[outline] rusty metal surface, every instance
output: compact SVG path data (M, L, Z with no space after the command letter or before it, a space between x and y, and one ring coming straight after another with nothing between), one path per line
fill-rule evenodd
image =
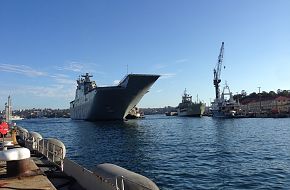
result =
M29 157L28 159L18 160L8 161L6 162L7 166L7 176L10 177L22 176L27 174L30 171L29 160L30 162Z

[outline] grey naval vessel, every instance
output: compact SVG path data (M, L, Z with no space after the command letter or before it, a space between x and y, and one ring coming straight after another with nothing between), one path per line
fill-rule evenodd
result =
M123 120L127 116L131 109L133 109L149 89L160 76L161 75L135 74L129 74L116 86L98 87L95 82L90 80L91 75L87 73L77 80L77 87L75 96L74 100L70 102L70 109L71 119L82 120L94 121L101 120Z
M205 104L201 102L192 102L192 96L188 95L185 88L182 98L182 102L180 103L179 104L177 108L178 116L198 117L201 117L203 114L205 110Z

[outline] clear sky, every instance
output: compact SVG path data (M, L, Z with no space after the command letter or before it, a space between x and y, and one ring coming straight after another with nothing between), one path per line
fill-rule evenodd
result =
M214 98L213 74L222 40L225 42L224 64L226 68L221 70L222 86L226 80L234 94L243 90L249 93L258 90L259 85L262 91L267 91L281 89L290 89L290 0L132 0L52 0L48 1L40 0L1 0L0 5L0 107L2 110L9 94L12 95L13 109L36 108L69 108L69 102L74 99L74 94L76 86L75 80L83 73L90 72L98 85L111 85L124 77L127 72L126 64L130 73L160 74L162 75L139 103L138 107L152 107L177 106L181 100L181 96L185 88L194 98L198 94L199 98L207 103Z

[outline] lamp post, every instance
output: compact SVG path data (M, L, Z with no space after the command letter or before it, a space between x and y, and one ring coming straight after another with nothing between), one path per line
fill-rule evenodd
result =
M260 91L261 87L258 87L259 91L259 109L261 115L261 96Z
M239 92L236 92L237 102L239 105Z

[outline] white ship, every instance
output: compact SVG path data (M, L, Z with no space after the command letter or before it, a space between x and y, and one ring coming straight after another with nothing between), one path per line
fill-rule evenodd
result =
M233 97L232 93L229 88L229 87L226 82L226 84L220 98L216 98L212 104L211 110L213 115L213 117L220 118L232 118L239 117L243 116L241 114L240 104L233 99ZM226 91L227 89L227 93Z
M94 121L101 120L123 120L127 115L132 108L134 108L144 95L154 83L161 75L132 74L127 75L117 86L97 87L95 81L91 81L89 77L93 77L87 73L77 80L78 85L76 91L75 99L70 104L70 112L72 120L73 119Z

